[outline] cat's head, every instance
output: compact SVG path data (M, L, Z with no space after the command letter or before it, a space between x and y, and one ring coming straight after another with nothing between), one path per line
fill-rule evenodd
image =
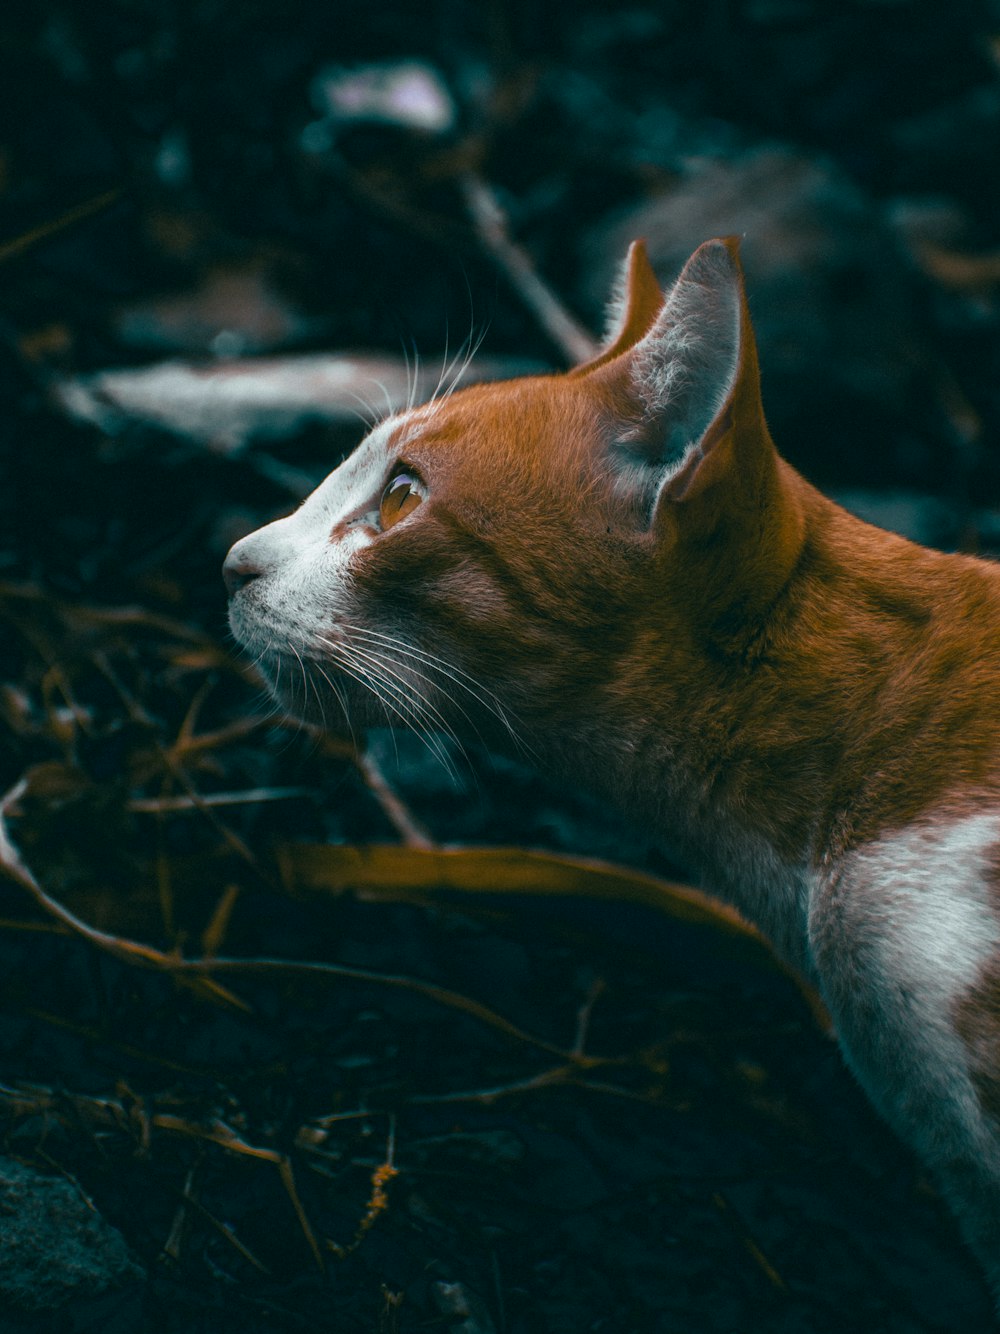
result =
M343 709L361 723L397 723L503 739L505 719L532 731L578 727L598 710L613 713L615 698L652 671L691 671L699 636L713 637L721 652L768 606L797 552L798 524L763 419L754 344L734 241L715 240L700 247L664 299L640 242L632 245L612 307L612 330L600 355L570 372L473 387L383 421L294 513L241 539L225 560L232 630L286 708L315 720L341 721Z

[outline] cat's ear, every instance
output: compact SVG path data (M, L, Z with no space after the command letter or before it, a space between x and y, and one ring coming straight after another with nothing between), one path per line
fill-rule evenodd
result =
M757 362L735 237L705 242L687 262L651 328L634 346L601 373L629 405L619 417L617 435L612 447L619 486L650 518L660 496L686 500L722 474L732 459L733 438L742 430L766 433L760 401Z
M588 373L616 358L638 343L650 329L663 305L664 297L655 274L649 261L644 242L637 239L631 243L627 255L618 272L607 307L605 336L598 354L569 373L576 375Z

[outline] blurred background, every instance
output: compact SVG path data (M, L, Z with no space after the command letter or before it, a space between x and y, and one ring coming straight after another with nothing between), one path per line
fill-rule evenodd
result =
M366 414L426 393L473 349L469 380L572 365L600 335L611 278L631 238L642 235L665 284L707 236L740 233L768 416L778 448L813 481L864 517L933 545L992 555L1000 542L1000 4L868 0L722 0L650 3L285 0L39 0L0 11L0 792L0 1126L0 1208L17 1232L0 1261L0 1330L453 1330L468 1334L843 1330L993 1329L984 1287L933 1190L868 1109L799 991L762 948L712 921L639 906L623 871L620 905L535 896L528 848L595 857L679 881L687 874L583 802L491 757L451 755L451 772L409 738L322 738L268 716L250 667L230 651L219 565L233 539L292 508L362 437ZM444 843L511 847L518 894L427 897L425 855ZM283 960L207 983L169 971L179 955ZM396 849L392 877L350 856L372 842ZM474 889L497 887L475 858L459 867ZM54 904L106 934L86 941ZM132 942L161 952L145 969Z

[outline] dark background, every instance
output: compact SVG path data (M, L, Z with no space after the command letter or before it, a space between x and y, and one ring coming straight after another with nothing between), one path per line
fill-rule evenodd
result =
M412 739L371 738L372 763L267 716L248 666L231 657L218 569L230 541L289 508L361 437L362 425L295 398L275 425L246 392L215 425L177 411L178 393L144 374L180 357L211 372L184 385L247 384L247 358L362 352L434 366L482 333L481 357L560 367L568 358L469 216L469 181L492 189L510 235L566 311L596 332L613 270L632 236L645 235L664 282L706 236L741 232L769 419L779 448L813 480L863 515L929 543L990 554L1000 545L1000 9L997 5L834 2L431 4L110 0L5 6L0 14L0 778L16 843L48 893L106 931L169 951L333 962L378 973L374 980L238 973L224 998L61 934L13 881L0 882L0 1118L8 1156L73 1183L121 1233L144 1274L104 1291L99 1280L64 1281L71 1266L44 1232L31 1244L51 1265L0 1265L2 1330L456 1330L468 1334L991 1329L988 1297L932 1187L869 1110L796 990L761 949L632 904L455 895L428 905L302 894L287 851L302 840L346 845L396 840L418 821L437 842L546 847L684 875L587 805L487 756L455 756L451 777ZM414 64L452 100L439 128L421 129L385 112L336 113L330 92L372 65ZM405 973L479 1001L565 1055L586 1010L585 1050L608 1060L557 1078L558 1055L384 979ZM372 1177L387 1157L398 1171L381 1202Z

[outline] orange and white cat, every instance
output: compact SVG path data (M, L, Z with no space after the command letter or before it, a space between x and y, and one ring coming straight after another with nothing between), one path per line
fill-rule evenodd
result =
M383 421L294 513L238 541L225 562L232 629L285 705L319 720L342 704L354 721L398 721L526 748L549 773L592 790L699 869L707 886L739 908L823 993L848 1061L878 1108L933 1172L1000 1298L1000 566L925 549L860 522L821 495L778 456L764 423L756 355L734 241L703 244L664 299L640 243L632 246L613 307L615 327L601 355L570 372L470 388Z

